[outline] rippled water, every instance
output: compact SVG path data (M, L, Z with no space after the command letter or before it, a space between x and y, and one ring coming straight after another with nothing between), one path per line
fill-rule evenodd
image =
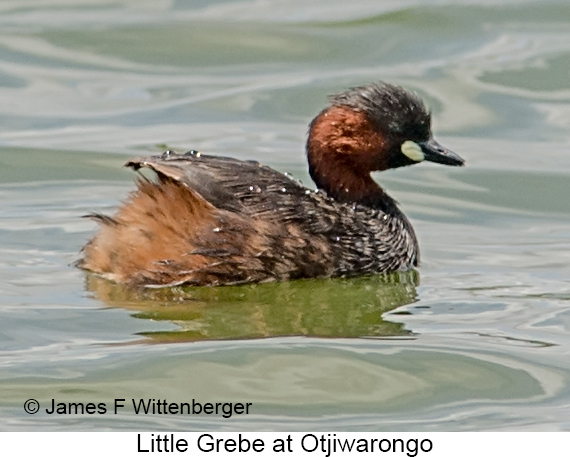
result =
M0 428L4 430L155 429L214 430L569 430L570 426L570 198L570 7L567 1L325 1L64 1L4 1L0 1L0 376ZM307 122L324 106L326 96L342 88L380 79L398 83L417 91L433 110L436 138L468 159L466 169L453 169L429 164L383 173L377 177L410 217L421 240L423 263L420 272L349 280L300 281L256 286L133 292L85 274L71 266L96 227L81 215L94 211L111 213L133 187L131 173L121 168L128 157L158 152L167 146L260 160L307 182L303 149ZM22 403L34 397L46 408L50 401L112 403L114 398L253 402L252 413L246 417L136 415L131 411L115 415L71 416L25 415Z

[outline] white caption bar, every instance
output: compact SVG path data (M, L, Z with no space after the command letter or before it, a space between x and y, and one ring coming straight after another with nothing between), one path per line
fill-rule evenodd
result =
M73 432L33 433L4 432L2 436L3 455L39 456L53 453L59 457L119 455L123 457L132 456L171 455L206 456L212 455L283 456L287 455L320 457L339 456L427 457L496 456L512 455L518 457L544 455L570 455L570 433L565 432L549 433L545 432L527 433L497 432L459 433L446 433L332 432L245 432L239 433L235 432L107 432L79 433Z

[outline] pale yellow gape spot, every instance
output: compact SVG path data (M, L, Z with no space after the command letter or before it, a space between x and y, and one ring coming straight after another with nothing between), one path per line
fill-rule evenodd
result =
M420 146L416 142L408 140L401 144L401 150L403 154L412 160L416 162L420 162L424 160L425 156Z

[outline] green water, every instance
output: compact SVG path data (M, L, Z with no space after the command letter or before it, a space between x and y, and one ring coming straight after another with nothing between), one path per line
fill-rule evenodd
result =
M570 198L570 5L565 1L446 2L436 1L288 1L112 2L102 0L23 2L0 1L0 430L414 430L568 430L570 426ZM435 138L467 159L467 167L457 170L428 163L375 176L398 201L419 234L423 262L418 272L353 279L310 280L239 287L132 291L74 269L81 247L97 230L83 215L95 211L111 214L133 188L133 173L121 167L129 157L153 154L167 147L259 160L309 183L303 151L307 124L324 106L328 94L377 79L397 83L418 92L432 109ZM251 414L233 417L137 415L129 408L117 415L49 415L45 411L52 401L106 403L110 410L115 398L213 402L252 402ZM32 397L43 407L36 415L25 414L22 404Z

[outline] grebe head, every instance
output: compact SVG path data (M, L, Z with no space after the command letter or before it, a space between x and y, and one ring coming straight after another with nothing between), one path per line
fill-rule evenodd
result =
M419 97L398 86L385 83L374 83L364 86L356 87L331 97L329 106L316 117L310 125L307 149L310 173L318 188L324 189L330 196L342 201L373 204L383 196L382 189L370 178L370 172L411 165L425 160L447 165L460 166L464 164L463 159L434 140L431 131L431 115Z

